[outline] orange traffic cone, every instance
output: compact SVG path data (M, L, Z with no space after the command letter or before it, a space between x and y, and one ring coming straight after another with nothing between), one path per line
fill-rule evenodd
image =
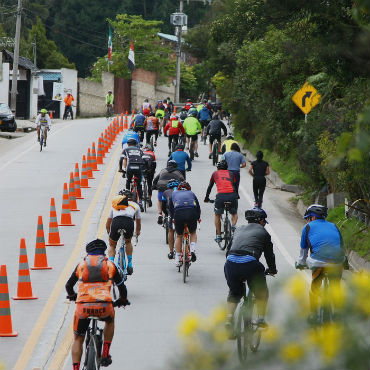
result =
M126 112L126 114L124 124L124 130L128 129L128 117Z
M120 121L120 125L119 130L121 133L123 130L123 113L121 113Z
M109 147L110 149L108 135L107 130L106 131L104 136L105 144L105 153L109 153Z
M105 134L101 133L101 137L99 138L101 138L102 148L102 156L104 160L105 157L106 149L106 145L104 137L104 135Z
M36 239L36 246L35 251L34 266L30 268L33 270L46 269L50 269L53 267L48 266L47 261L47 257L45 245L45 240L44 236L43 225L42 216L38 216L37 232Z
M103 164L103 149L102 140L100 136L98 140L98 145L97 160L97 164Z
M78 163L75 163L74 179L75 197L77 199L84 199L82 196L81 191L81 187L80 180Z
M93 171L100 171L97 167L97 159L95 143L94 141L92 144L92 150L91 154L92 162L92 167Z
M58 226L75 226L75 224L72 224L71 216L70 212L69 199L67 183L64 183L63 194L62 210L61 215L61 221Z
M77 207L77 202L75 197L74 178L73 172L70 172L69 192L69 205L70 211L79 211L79 209Z
M50 209L50 210L49 233L47 246L62 246L65 244L60 242L60 238L58 226L56 210L54 198L51 198Z
M88 179L86 165L86 159L85 155L83 155L82 168L81 176L81 180L80 187L83 188L90 188L90 186L88 184Z
M50 119L53 119L53 111L49 111L49 115Z
M175 105L174 107L174 113L178 112L177 111L177 107Z
M7 276L6 265L1 265L0 268L0 337L14 337L18 335L18 332L13 331L12 324L10 306L8 286Z
M88 148L87 159L87 163L86 167L87 169L87 173L88 179L94 179L94 178L92 170L92 161L91 152L90 148Z
M17 300L25 300L38 299L38 296L33 296L31 283L29 269L25 240L23 237L20 242L19 270L18 277L17 296L13 296L12 299Z

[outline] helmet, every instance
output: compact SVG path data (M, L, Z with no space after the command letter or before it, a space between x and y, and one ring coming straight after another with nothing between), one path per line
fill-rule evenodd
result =
M310 217L314 216L318 218L325 219L327 215L327 207L317 204L311 204L306 210L304 217L306 219Z
M162 103L162 100L158 100L157 103Z
M118 195L114 197L112 201L112 207L116 210L122 210L127 208L128 204L128 198L124 195Z
M184 150L185 147L183 146L185 145L179 144L176 146L176 150Z
M107 248L107 247L106 243L102 240L101 239L97 239L90 242L86 245L86 252L89 253L93 252L94 251L101 250L103 255L104 253L104 252Z
M246 210L245 213L245 217L248 222L258 222L267 218L267 214L266 213L263 209L255 207L252 209Z
M228 134L226 138L227 139L234 139L234 136L232 134Z
M196 117L198 113L199 112L195 109L197 108L191 108L190 110L189 108L188 115L191 116Z
M47 112L47 111L44 107L43 110L42 108L40 112L46 114Z
M143 151L146 151L150 150L151 152L152 149L149 144L145 144L142 148Z
M203 99L203 103L207 103L207 99Z
M171 179L167 184L167 188L170 189L168 188L173 188L178 187L179 183L180 183L179 181L175 179Z
M133 198L133 194L130 190L126 189L121 189L123 190L119 191L119 195L125 196L129 200Z
M108 90L108 94L109 92L112 93L112 90Z
M187 102L191 102L191 99L187 99Z
M191 187L189 183L185 181L184 181L180 183L179 182L178 189L179 190L191 190Z
M137 145L137 141L135 139L131 138L127 140L127 144L130 145Z
M148 102L148 98L147 97L144 101L144 102Z
M228 168L228 163L224 160L222 160L218 162L217 165L217 169L220 170L227 170Z
M167 167L170 168L177 168L178 166L177 162L174 160L169 160L167 164Z

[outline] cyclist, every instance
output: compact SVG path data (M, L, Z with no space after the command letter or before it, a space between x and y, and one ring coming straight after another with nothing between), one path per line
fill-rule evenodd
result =
M163 123L163 125L164 127L170 118L171 114L171 108L168 103L167 99L164 99L163 101L163 105L165 109L165 113Z
M142 159L144 160L143 173L143 174L146 178L148 186L148 206L152 208L152 202L151 197L152 199L153 180L156 168L156 158L154 153L151 149L149 145L146 144L143 148L143 154Z
M141 107L141 110L144 116L146 117L150 116L149 115L152 111L152 109L151 104L150 104L148 99L145 99Z
M169 214L168 205L173 191L177 190L178 184L179 186L179 181L175 179L171 179L168 183L167 185L167 189L163 192L162 201L162 208L163 212L167 217ZM170 259L174 259L175 255L174 248L174 233L175 231L173 225L173 219L169 218L168 223L168 242L170 251L168 255L169 260Z
M304 217L308 222L304 227L301 234L300 255L295 267L299 269L308 266L312 271L312 279L310 292L309 296L310 300L311 313L308 320L311 324L317 323L317 304L324 273L328 272L329 281L339 282L342 276L343 264L345 260L344 245L342 236L337 226L326 220L327 214L327 207L317 204L312 204L306 210ZM308 258L308 250L310 250L310 255Z
M135 117L133 120L131 125L134 131L138 133L140 138L140 142L143 142L144 138L144 123L146 118L143 113L141 113L139 112Z
M108 255L110 260L114 261L116 250L117 241L119 240L120 236L118 230L123 229L125 230L124 236L126 248L127 264L127 274L130 275L133 273L133 267L132 258L133 248L131 240L134 233L134 223L136 223L136 237L140 236L141 228L141 213L139 205L131 200L134 195L126 189L125 191L121 191L119 195L115 196L112 201L112 206L106 222L106 230L109 236L109 246Z
M265 176L270 175L270 170L268 162L263 161L263 152L259 150L256 155L257 160L253 161L249 169L249 173L253 176L253 189L255 201L255 206L262 207L263 197L266 185L266 180Z
M70 113L72 121L73 119L73 114L72 103L74 100L74 98L71 93L67 93L67 95L64 99L65 106L65 110L63 116L63 120L67 119L68 113Z
M246 167L246 161L244 157L240 152L240 148L238 144L234 142L231 146L231 151L227 152L224 154L224 158L228 165L228 170L235 176L236 180L236 189L237 193L238 193L240 180L240 168L242 168ZM238 199L239 199L239 195L238 195Z
M146 132L146 144L150 145L150 140L153 134L155 138L154 145L155 147L157 144L158 135L159 131L159 121L154 112L151 112L144 122L144 129Z
M136 144L136 146L139 146L140 142L140 137L138 133L136 132L131 128L127 130L126 131L122 140L122 149L124 149L128 147L127 142L128 144L128 140L132 139L135 140Z
M143 210L142 199L142 171L145 164L143 158L143 154L142 150L138 148L135 139L129 139L127 143L128 147L125 149L123 149L119 164L119 172L123 172L123 177L126 176L126 189L130 190L131 180L135 176L137 180L137 188L139 197L139 201L140 209ZM125 168L125 170L122 169Z
M213 142L217 139L219 144L218 147L218 151L220 154L221 150L221 139L222 131L221 133L222 130L225 136L227 135L227 129L223 122L222 121L218 119L218 114L214 114L211 121L210 122L207 127L205 135L210 135L209 142L209 157L211 160L212 156L212 148Z
M108 90L108 93L106 94L105 101L107 109L107 110L106 114L107 118L113 116L114 112L113 108L114 102L114 96L112 92L112 90Z
M168 109L171 115L174 111L174 106L173 102L172 102L170 97L167 97L166 101L167 100Z
M163 123L165 115L166 108L162 101L163 100L158 100L155 111L155 116L159 121L159 132L161 135L161 130L163 126Z
M197 112L194 108L195 112L191 112L191 110L189 110L189 117L186 118L183 125L185 132L187 136L187 148L189 151L190 139L194 144L194 154L197 158L198 156L198 133L201 132L201 127L200 123L196 117L197 117Z
M233 135L229 134L226 138L226 139L223 143L221 150L222 154L231 150L231 145L234 143L239 143L234 139Z
M267 215L263 209L256 208L245 211L245 217L249 224L240 226L235 231L232 241L227 248L227 259L224 268L225 277L229 288L229 294L227 300L227 309L228 313L227 326L230 330L231 337L233 337L232 328L234 327L233 322L233 315L240 300L245 293L245 282L247 282L248 286L253 292L256 298L257 311L258 315L257 325L262 328L267 328L265 317L269 293L267 287L265 274L273 275L277 274L274 252L270 234L265 229ZM259 260L263 252L268 268L266 269Z
M177 145L176 150L172 153L171 154L168 161L172 160L176 161L178 170L182 173L185 181L186 177L186 171L191 171L192 166L192 162L189 156L184 150L184 145L181 144ZM185 163L187 163L187 168L185 171Z
M184 108L187 110L185 111L189 111L190 108L194 106L193 105L191 101L191 99L187 99L187 101L185 105L184 104Z
M154 178L153 183L153 189L158 190L158 218L157 222L160 226L163 222L162 207L162 202L163 192L167 189L167 185L170 180L175 179L179 181L184 181L184 178L182 174L178 169L177 162L173 160L169 160L166 168L162 169L158 175Z
M164 135L167 136L167 131L168 133L168 143L169 151L168 156L170 156L172 151L171 150L173 140L177 145L178 143L179 135L185 135L185 131L183 126L181 122L179 122L179 118L176 115L171 117L169 122L168 122L164 128Z
M105 321L104 336L104 341L102 347L102 356L100 361L100 365L106 367L112 363L112 359L109 353L114 334L114 323L115 311L112 303L111 288L113 281L119 290L120 298L114 303L118 306L122 306L131 305L127 298L127 290L121 274L114 264L105 257L106 244L103 240L97 239L86 245L87 256L76 267L65 285L69 300L76 301L76 308L74 316L74 340L72 346L72 354L73 370L79 370L83 349L84 338L90 322L89 316L99 317L100 320ZM79 280L78 293L75 293L74 286Z
M235 229L238 218L237 210L238 208L238 204L235 181L236 181L235 176L228 170L228 166L224 159L217 163L217 171L214 171L211 177L204 201L206 203L210 201L209 196L213 186L215 183L217 188L217 193L214 205L216 234L215 242L221 242L221 216L224 212L225 202L230 202L230 213L232 216L232 231L236 230Z
M211 113L205 104L203 104L201 108L198 111L197 117L200 123L202 128L201 132L201 136L205 135L204 134L204 131L207 126L211 120L212 115L211 114ZM207 102L206 98L205 101L206 102Z
M37 117L35 123L37 126L37 132L38 142L40 142L40 136L41 126L45 126L46 129L44 131L44 140L43 145L46 146L47 134L51 127L51 120L49 114L48 114L46 109L41 109L40 113Z
M181 253L182 241L185 225L188 227L190 235L190 243L191 261L196 262L196 250L197 236L196 232L197 226L197 222L200 218L201 212L199 202L195 194L191 190L191 185L183 180L178 186L177 191L173 192L169 202L169 211L170 217L174 220L175 230L177 234L175 244L176 251L175 262L177 268L181 265L180 259Z

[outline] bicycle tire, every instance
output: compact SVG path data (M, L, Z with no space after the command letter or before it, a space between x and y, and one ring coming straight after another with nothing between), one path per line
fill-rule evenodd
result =
M213 143L212 154L212 164L215 166L217 164L218 160L218 142L217 140Z
M189 153L191 161L192 160L194 160L194 144L192 140L190 143Z
M231 239L231 223L229 219L226 214L224 222L224 236L223 245L221 249L224 250L225 250L229 243Z
M42 133L40 137L40 153L42 151L43 147L44 138L43 133Z
M168 246L169 242L168 237L169 228L168 221L169 223L168 217L165 217L164 221L165 223L165 237L166 243Z
M243 304L238 313L237 322L236 334L238 354L239 360L242 365L246 363L246 358L247 360L249 346L248 345L248 323L245 319L245 312L247 308L246 308L244 304Z
M187 241L184 237L183 239L183 283L186 283L186 279L188 275L189 258L188 257L188 248Z
M133 186L131 190L131 191L133 195L133 202L138 203L137 188L136 186Z
M152 133L150 140L150 146L152 151L154 151L154 136Z
M258 316L257 311L256 300L254 296L253 296L250 309L251 315L249 322L249 348L250 348L252 352L257 352L258 349L260 344L262 332L261 331L257 326L258 325L254 324L257 320Z
M143 191L143 200L144 212L148 211L147 210L148 194L147 182L145 178L144 182Z
M90 338L87 348L86 357L87 357L86 366L86 370L98 370L100 366L97 364L96 357L97 354L96 349L95 339L94 335L91 335Z

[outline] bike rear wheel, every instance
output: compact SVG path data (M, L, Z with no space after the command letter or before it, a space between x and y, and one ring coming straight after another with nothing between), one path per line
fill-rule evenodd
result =
M213 144L212 153L212 162L214 166L218 163L218 143L216 140Z
M237 342L238 356L241 364L245 364L247 358L249 346L248 343L249 324L249 320L246 320L246 316L245 312L246 308L243 304L238 314L237 321L236 336Z
M154 135L152 135L150 139L150 142L151 150L154 151Z
M147 210L148 198L148 191L147 182L145 179L143 189L143 200L144 212L148 211Z
M43 147L44 140L44 136L42 132L41 134L40 139L40 153L42 151Z
M224 237L223 244L221 248L223 251L227 247L231 239L231 223L227 215L225 216L224 225Z
M194 160L194 143L191 139L190 145L189 154L191 160Z
M165 236L166 244L169 244L168 235L169 227L168 222L169 224L169 220L168 217L165 217L164 221L165 223Z
M186 283L186 280L188 276L189 262L189 256L188 251L189 245L188 247L188 242L184 237L183 242L183 282Z
M97 352L96 339L94 335L90 335L90 339L86 349L86 365L85 369L88 370L97 370L101 367L97 360Z

